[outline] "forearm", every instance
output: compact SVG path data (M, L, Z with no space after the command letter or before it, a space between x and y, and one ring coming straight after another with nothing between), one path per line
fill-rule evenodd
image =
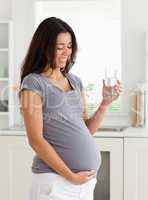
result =
M100 106L93 115L93 116L85 121L87 127L92 135L96 132L98 128L100 128L102 122L105 114L108 108L108 106L105 106L101 104Z
M69 180L70 180L73 174L72 172L60 157L56 152L52 146L44 139L40 139L40 141L37 141L32 144L30 144L39 157L41 159L48 165L52 168L59 174Z

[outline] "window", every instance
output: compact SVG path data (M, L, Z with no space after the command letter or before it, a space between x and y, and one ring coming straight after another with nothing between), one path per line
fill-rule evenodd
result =
M118 70L118 78L121 79L121 38L120 15L120 0L109 0L111 1L103 0L84 1L80 1L37 1L35 4L35 29L42 20L47 17L55 16L60 18L64 20L71 25L76 35L78 42L78 46L79 48L76 62L72 69L72 72L78 75L82 80L87 93L87 98L89 113L90 116L96 109L101 100L102 96L102 80L104 77L106 69L113 70ZM113 103L109 110L111 112L115 112L120 111L121 107L121 99L119 99Z

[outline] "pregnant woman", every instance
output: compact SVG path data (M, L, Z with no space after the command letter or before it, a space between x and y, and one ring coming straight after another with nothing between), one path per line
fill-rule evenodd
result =
M75 34L70 26L62 20L55 17L50 17L41 22L33 36L31 43L21 69L21 86L19 94L21 106L27 133L27 137L30 145L36 154L33 161L32 168L32 185L30 193L30 200L93 200L93 194L96 182L96 174L100 167L101 162L101 158L99 150L94 140L93 135L100 126L107 108L113 101L120 96L121 88L119 80L115 86L116 95L112 97L104 95L110 88L103 83L103 98L101 103L97 110L91 118L88 118L85 94L82 82L79 77L69 72L76 59L77 45Z

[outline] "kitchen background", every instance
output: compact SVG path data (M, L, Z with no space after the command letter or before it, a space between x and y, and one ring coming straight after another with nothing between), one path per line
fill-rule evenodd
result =
M124 91L121 100L111 108L107 114L103 123L103 127L122 127L133 126L138 128L129 128L122 132L119 128L117 131L101 130L97 132L95 138L102 153L102 166L98 176L98 183L95 192L95 200L129 200L133 199L140 200L147 200L148 193L147 188L148 172L147 174L148 164L147 160L148 144L148 132L147 128L148 124L147 99L147 87L148 75L147 66L148 46L147 42L148 22L148 0L112 0L113 5L117 5L119 11L118 16L120 20L121 40L121 59L118 64L119 77L123 83ZM12 106L9 111L9 115L7 115L7 103L11 103L6 101L4 109L0 115L0 155L1 159L0 176L0 199L11 200L23 200L27 199L27 193L29 189L29 184L31 179L30 168L33 153L28 144L25 133L22 129L23 124L21 117L16 109ZM2 72L6 78L9 75L11 90L9 98L12 104L17 103L16 96L17 86L19 78L19 70L21 62L25 54L34 29L33 25L34 21L33 8L34 3L44 1L30 0L0 0L0 21L10 25L9 27L11 31L10 38L10 45L9 54L11 54L10 64L11 68ZM108 3L108 0L91 0L92 3L97 2ZM8 80L1 80L0 85L1 92L3 92L3 83ZM92 85L87 86L88 92L92 92ZM76 1L79 5L79 2L89 2L86 0ZM3 49L0 53L6 53L7 49ZM8 95L3 99L8 99ZM7 28L5 32L7 35ZM62 0L58 2L64 2ZM140 110L140 116L138 113Z
M108 112L102 125L126 126L130 126L133 122L131 121L132 113L132 101L133 89L142 84L142 86L146 82L148 74L146 68L146 36L148 24L147 19L147 1L145 0L141 2L137 0L136 1L130 0L131 1L124 0L120 1L118 0L114 0L110 1L110 3L106 0L101 1L93 0L90 9L93 9L93 2L102 2L107 5L109 4L114 13L113 18L116 14L117 21L119 22L119 27L115 27L119 34L116 34L117 42L114 44L121 45L113 50L119 51L117 55L117 62L108 62L108 64L104 58L105 63L104 66L102 65L104 72L106 67L113 67L114 69L118 68L118 78L120 78L122 82L124 91L120 101L110 108L110 111L115 110L115 112ZM34 3L48 2L47 1L25 0L27 1L19 0L7 0L4 2L2 1L0 9L0 20L12 20L13 24L13 45L12 43L13 51L13 62L10 70L12 83L14 86L18 84L19 76L19 72L20 66L25 54L34 29L34 24L38 17L38 22L45 14L42 16L34 17ZM10 119L9 125L13 128L13 125L17 126L22 123L21 116L15 113L16 108L11 108ZM3 122L3 128L7 127L5 118L1 119L2 124ZM102 76L101 71L94 69L95 73L97 70L98 78L99 78L99 72ZM79 1L75 0L77 1L73 1L81 4L85 2L85 0ZM101 69L101 60L97 67ZM86 88L90 91L91 85ZM63 11L60 11L61 16ZM11 104L14 104L13 99ZM83 76L80 72L80 76L82 75L83 80ZM66 3L71 1L65 1ZM98 85L100 84L98 79ZM113 34L111 31L110 35ZM15 120L13 119L15 115ZM59 1L60 2L65 2L63 1ZM86 1L87 3L90 1ZM85 13L84 11L81 13Z

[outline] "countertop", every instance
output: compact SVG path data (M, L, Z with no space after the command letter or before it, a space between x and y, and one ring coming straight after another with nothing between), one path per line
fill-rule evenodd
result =
M148 128L139 127L137 128L130 127L122 131L109 131L103 132L105 131L101 132L103 131L97 131L95 135L93 136L98 137L112 137L123 138L132 137L136 138L134 137L139 138L148 138Z
M94 137L107 137L124 138L128 137L131 138L129 137L144 138L148 138L148 128L144 128L140 127L136 128L130 127L122 131L104 131L98 130L94 135ZM4 130L0 130L0 136L26 136L26 132L25 129L2 129Z

